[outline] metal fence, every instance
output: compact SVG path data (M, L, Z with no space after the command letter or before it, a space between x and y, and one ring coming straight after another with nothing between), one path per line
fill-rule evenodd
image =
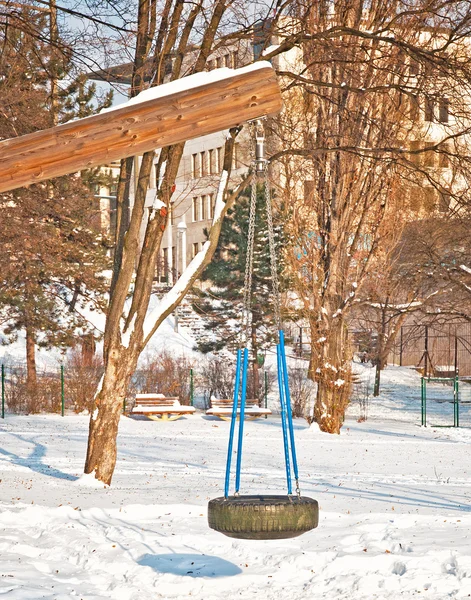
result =
M420 368L424 375L438 377L448 377L457 375L471 377L471 323L465 322L453 322L440 324L418 324L402 326L393 350L389 356L388 362L402 366L412 366Z
M42 368L37 370L34 384L28 377L25 363L9 363L1 365L1 397L0 414L1 418L5 418L5 413L21 414L38 413L50 413L63 414L73 412L80 412L88 408L89 395L93 393L100 375L95 368L87 369L83 367L79 369L69 368L59 364L56 368Z
M59 365L55 368L38 369L34 386L28 381L26 366L23 362L1 364L0 400L0 418L5 418L5 414L26 414L43 413L68 414L88 412L92 409L94 395L103 372L101 364L91 367L80 365ZM131 379L123 406L123 413L132 408L137 393L160 393L166 396L178 396L182 404L188 404L204 410L210 407L210 399L213 394L219 397L232 397L233 375L233 366L226 360L213 361L204 367L201 363L196 370L187 360L176 357L166 364L137 369ZM258 392L254 397L266 405L268 394L274 384L275 378L271 370L259 369ZM248 390L252 390L250 373ZM292 394L296 398L296 388Z
M421 426L444 427L465 427L469 428L471 425L471 386L468 380L457 377L422 377L421 384Z

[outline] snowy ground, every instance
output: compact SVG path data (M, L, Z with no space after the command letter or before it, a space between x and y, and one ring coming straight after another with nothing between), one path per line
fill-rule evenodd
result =
M403 599L424 597L430 600L461 599L471 597L471 429L420 428L420 378L411 371L392 367L383 374L383 395L370 402L368 421L357 423L358 406L353 406L340 436L326 435L298 420L295 424L303 494L318 499L322 512L318 529L295 539L269 542L232 540L207 528L206 505L210 498L221 495L229 423L195 415L178 421L161 423L123 418L120 426L118 463L112 486L106 489L81 476L89 424L87 417L9 416L0 425L0 598L19 600L113 599L118 600L188 599L339 600ZM246 423L242 492L284 492L284 477L280 424L277 416ZM371 373L359 366L364 381Z

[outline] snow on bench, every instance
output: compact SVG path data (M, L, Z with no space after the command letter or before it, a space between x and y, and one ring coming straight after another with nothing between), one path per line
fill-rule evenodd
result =
M208 409L205 414L209 416L216 416L222 419L228 420L231 418L233 410L233 399L217 399L213 397L211 400L211 408ZM271 410L265 408L261 408L258 404L258 400L246 400L245 415L247 418L254 419L262 416L271 414ZM240 406L237 409L237 414L240 415Z
M181 405L178 397L166 397L162 394L156 394L149 393L145 394L136 394L135 404L131 412L134 415L143 415L154 420L158 419L167 420L175 420L186 414L191 414L195 412L195 408L191 406Z

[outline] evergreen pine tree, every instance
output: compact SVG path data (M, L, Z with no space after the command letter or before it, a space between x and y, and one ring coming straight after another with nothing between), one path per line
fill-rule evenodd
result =
M2 274L0 289L0 306L2 313L4 344L13 341L21 330L26 336L27 381L29 390L34 393L36 381L35 346L70 346L77 331L87 332L87 324L73 308L96 302L103 303L105 283L101 274L107 265L106 250L103 237L97 226L99 222L98 206L89 185L78 174L55 179L48 182L8 192L0 196L0 267ZM75 92L75 96L57 94L53 99L51 89L66 89L72 80L69 75L71 67L67 52L59 56L57 50L41 40L48 40L49 25L44 15L35 13L28 15L27 8L19 25L14 19L0 25L0 33L3 39L0 55L0 139L13 137L49 127L56 119L51 119L51 113L57 111L57 120L61 120L64 105L65 120L78 115L91 100L86 84ZM30 28L27 32L20 27L28 16ZM58 74L66 78L67 85L59 79L50 80ZM87 100L77 105L76 100L81 98Z
M224 220L218 246L213 259L201 276L201 280L206 284L204 291L197 290L198 299L194 304L194 309L205 319L208 335L198 343L197 349L203 353L220 351L225 348L234 349L239 346L242 336L242 322L245 268L246 263L251 189L247 189L239 198ZM252 393L255 398L259 396L258 367L263 361L263 353L275 340L276 329L273 303L269 245L264 185L257 185L254 251L251 296L251 325L248 342L251 348L253 371ZM282 230L280 224L275 225L275 244L279 271L281 267L281 242Z

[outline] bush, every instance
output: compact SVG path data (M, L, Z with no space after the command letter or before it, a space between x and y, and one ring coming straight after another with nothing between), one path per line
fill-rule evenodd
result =
M90 357L84 357L80 350L76 349L70 355L64 368L65 378L65 397L67 407L72 409L74 412L79 413L85 410L89 412L93 411L94 396L96 392L99 381L103 373L103 366L101 358L96 356Z
M203 388L206 406L209 407L209 399L213 396L220 398L232 398L235 374L235 366L230 359L217 356L215 357L208 357L199 365L198 380L198 386Z
M220 398L233 399L235 376L235 359L221 356L210 356L198 365L198 386L205 398L205 407L209 408L209 399L213 396ZM249 362L247 382L247 400L256 399L263 407L265 392L265 387L264 370L259 368L259 385L254 394L253 385L253 371ZM271 391L276 378L269 370L267 380L268 387L267 392Z
M360 379L356 376L353 377L352 382L352 401L357 403L359 407L359 415L358 422L363 422L367 420L371 394L373 388L370 374L364 379Z
M181 404L190 405L190 369L193 368L193 362L185 356L173 356L166 351L162 351L146 363L144 367L137 370L133 377L128 394L130 398L134 399L136 393L159 393L165 396L178 396Z
M37 383L34 389L28 388L27 384L26 369L24 366L10 366L7 370L6 376L5 397L6 402L9 412L15 413L36 414L42 412L60 412L61 408L61 393L60 372L56 373L38 373L37 378Z
M289 383L290 387L292 411L293 417L303 417L310 425L314 420L313 411L312 409L314 405L316 390L316 384L307 378L307 370L305 366L300 367L296 366L288 368Z

